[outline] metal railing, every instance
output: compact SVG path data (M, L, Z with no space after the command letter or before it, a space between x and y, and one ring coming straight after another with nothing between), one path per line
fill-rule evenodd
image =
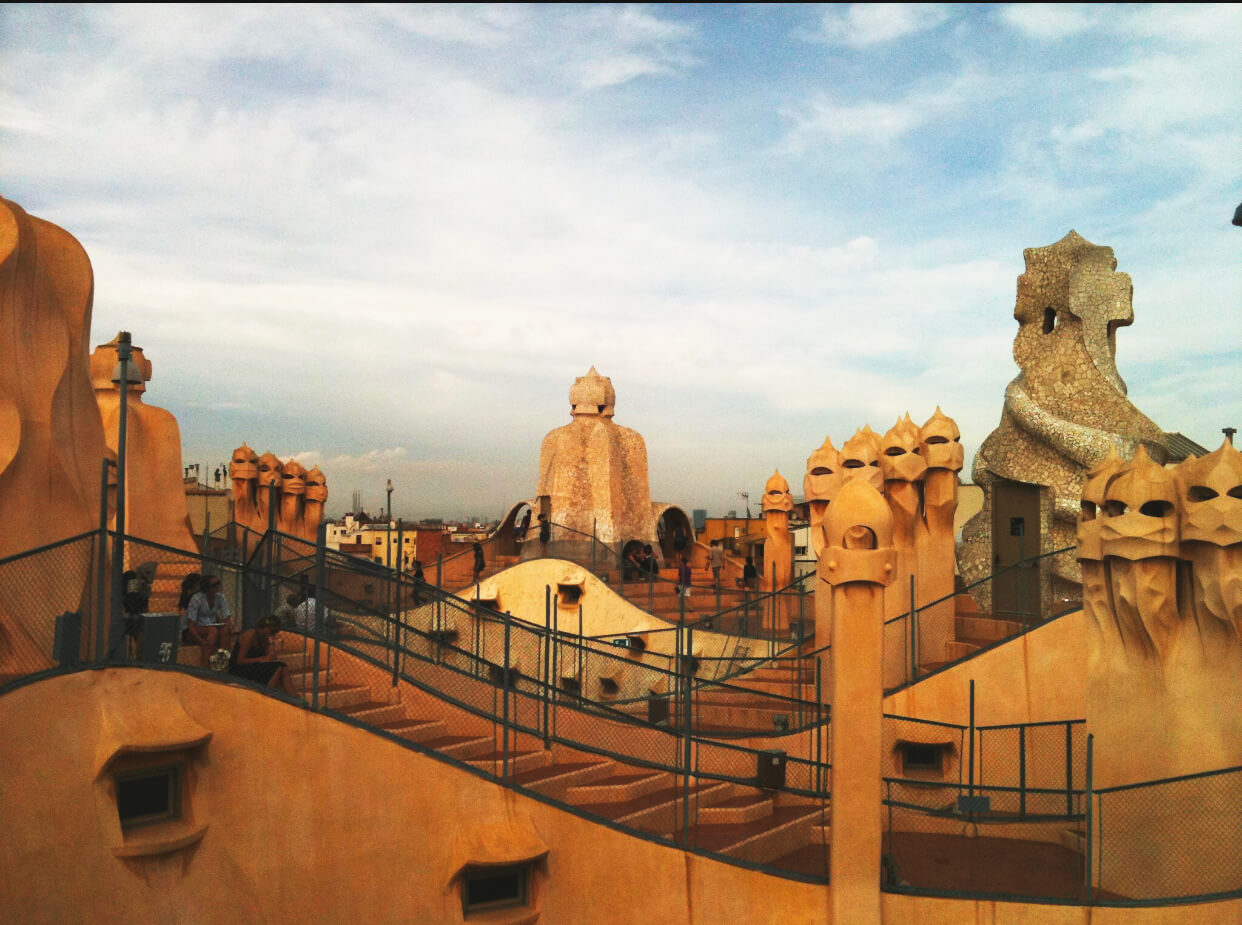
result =
M584 650L582 641L520 621L405 578L391 581L321 547L271 536L246 558L206 555L126 538L126 565L155 564L155 578L145 590L152 611L168 599L190 570L218 575L242 625L253 625L287 589L310 586L314 613L280 653L310 707L592 820L669 845L787 877L824 883L827 873L827 803L831 785L829 721L821 696L802 702L801 736L771 742L797 744L780 752L717 736L703 716L793 707L791 698L766 697L757 705L728 702L755 691L697 679L689 658L668 671L642 666L642 684L666 684L643 697L599 696L581 689L581 678L606 678L608 673L579 669L577 659L625 662L626 656ZM1108 788L1092 787L1092 745L1081 720L977 727L892 716L885 718L885 743L894 763L883 779L885 890L933 895L1101 905L1152 905L1242 896L1236 837L1242 818L1242 767ZM0 693L55 673L126 664L180 670L281 695L236 677L208 672L190 652L146 647L143 627L111 613L110 536L99 530L0 560L0 595L11 645L0 673ZM646 781L640 797L606 803L537 783L536 772L550 761ZM763 823L743 839L731 817L761 804ZM448 630L454 615L475 615L469 640ZM678 627L678 653L692 652L692 628ZM928 747L940 750L940 768L929 769Z
M1080 598L1053 599L1051 576L1078 553L1075 545L1024 559L938 599L917 606L913 585L905 589L892 588L889 592L905 594L909 602L908 610L886 621L884 629L884 686L887 694L943 670L1081 608ZM1013 597L1013 607L1001 610L958 610L957 602L965 596L1003 604ZM1010 585L1002 594L997 585Z

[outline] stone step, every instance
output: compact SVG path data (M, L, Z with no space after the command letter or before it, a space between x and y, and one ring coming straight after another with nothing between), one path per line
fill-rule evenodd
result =
M569 788L566 793L566 800L575 805L585 805L604 803L618 803L632 800L658 790L663 786L668 777L667 773L620 768L621 772L580 785Z
M1023 630L1022 624L1016 621L972 616L968 617L958 616L955 621L955 636L960 640L966 637L993 641L1006 638L1020 634Z
M514 783L556 799L564 800L568 789L573 786L581 785L615 773L618 766L612 761L557 761L549 765L532 770L517 773Z
M699 824L747 823L755 821L771 814L774 808L772 796L759 792L752 792L730 797L705 808L700 808L698 815Z
M979 646L975 644L961 641L946 641L945 646L945 657L947 662L951 662L968 656L979 650Z
M371 693L369 687L343 682L319 687L320 704L325 708L337 710L359 703L367 702L370 698ZM311 691L308 686L306 692Z
M446 734L446 725L444 721L434 719L403 717L373 724L377 727L409 741L420 742L432 738L440 737Z
M481 754L490 752L494 748L493 739L489 736L485 737L466 735L445 735L421 740L419 744L445 754L464 760L477 757Z
M776 807L770 815L751 822L735 823L700 824L691 828L690 837L691 845L757 863L765 863L789 853L794 848L801 847L809 843L811 829L809 823L819 815L819 807L806 805Z
M678 783L626 803L607 805L596 804L585 808L590 811L641 830L667 836L679 830L687 813L685 785ZM692 820L703 804L727 794L730 786L720 782L702 781L693 783L690 787L688 813Z
M552 752L542 749L527 751L509 751L508 772L513 775L550 766L552 762ZM504 763L504 751L494 750L487 753L470 758L467 763L479 769L498 774L501 773Z
M378 727L384 723L405 719L406 715L403 705L399 703L369 701L359 704L352 705L336 710L358 720Z

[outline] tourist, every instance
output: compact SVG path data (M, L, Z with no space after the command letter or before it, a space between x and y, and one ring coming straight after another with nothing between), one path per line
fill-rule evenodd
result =
M659 567L658 560L654 553L653 548L650 544L645 544L643 551L642 562L646 580L653 581L658 577Z
M683 526L679 524L675 527L674 534L674 551L678 554L684 553L688 546L688 536Z
M624 560L624 580L633 580L641 576L645 569L644 561L641 555L641 549L638 545L631 547Z
M756 590L758 586L758 573L752 556L748 555L746 558L743 573L742 583L744 588L751 591Z
M486 567L485 556L482 545L477 541L473 543L474 563L473 561L474 581L477 583Z
M177 606L178 610L184 617L190 600L200 589L202 580L202 574L194 572L186 575L181 584L179 601Z
M532 511L528 506L519 520L515 529L515 541L520 544L525 542L526 535L531 524L531 519Z
M413 580L412 595L413 604L416 607L421 605L424 599L422 591L425 584L425 577L423 565L419 559L415 558L412 563L411 570L411 576Z
M316 626L316 618L317 600L309 590L308 590L303 592L301 601L296 607L294 613L294 625L299 631L312 634Z
M280 620L274 616L263 618L258 627L244 632L233 648L229 663L229 673L262 684L267 684L291 696L297 696L285 662L277 660L271 650L275 639L281 628Z
M228 649L232 640L232 628L231 611L226 598L221 591L221 583L218 576L206 575L202 578L201 589L189 599L186 612L184 630L189 635L188 644L199 645L207 653L216 648Z
M724 564L724 554L721 540L714 540L711 545L710 554L710 564L713 575L714 586L718 589L720 588L721 577Z
M295 611L302 598L300 594L296 592L292 592L286 596L284 603L272 614L278 619L283 627L288 627L294 623Z
M681 555L678 567L678 592L683 599L689 599L691 595L691 569L687 555Z
M546 548L551 536L551 525L546 515L541 513L538 517L539 527L539 532L538 536L541 547L541 555L546 555Z

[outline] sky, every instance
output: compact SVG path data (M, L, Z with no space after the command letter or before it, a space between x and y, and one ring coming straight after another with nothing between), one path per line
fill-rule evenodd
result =
M615 384L618 421L646 438L653 498L719 514L756 503L774 468L799 492L807 456L829 435L838 447L864 423L883 434L907 410L919 424L939 406L959 423L968 459L999 421L1005 385L1015 376L1013 301L1023 248L1050 245L1072 229L1113 251L1134 284L1135 325L1118 332L1117 365L1135 405L1160 425L1214 449L1225 425L1242 426L1242 230L1229 224L1242 195L1242 7L1185 5L463 6L0 6L0 194L73 233L89 252L95 273L93 343L129 329L155 367L145 400L177 415L185 460L211 470L243 442L325 470L334 515L349 509L355 489L371 513L382 507L387 478L398 517L493 518L535 492L541 438L569 420L568 387L593 365Z

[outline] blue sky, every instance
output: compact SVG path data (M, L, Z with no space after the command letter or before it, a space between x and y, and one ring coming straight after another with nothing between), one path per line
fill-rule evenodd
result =
M1223 426L1242 422L1242 231L1228 224L1242 193L1242 10L1237 6L884 6L0 7L0 193L74 233L90 252L96 273L95 343L126 327L155 364L147 398L179 417L186 461L216 464L242 441L322 466L338 513L356 488L374 511L390 477L398 515L499 515L509 503L534 493L541 436L568 420L567 387L593 363L618 389L617 420L645 435L655 497L722 514L778 467L797 487L808 455L829 434L838 446L865 422L881 433L907 410L920 422L939 404L958 421L969 456L999 420L1004 387L1012 377L1013 299L1024 247L1049 245L1071 229L1113 250L1135 284L1135 325L1118 333L1118 366L1136 405L1161 425L1214 448Z

